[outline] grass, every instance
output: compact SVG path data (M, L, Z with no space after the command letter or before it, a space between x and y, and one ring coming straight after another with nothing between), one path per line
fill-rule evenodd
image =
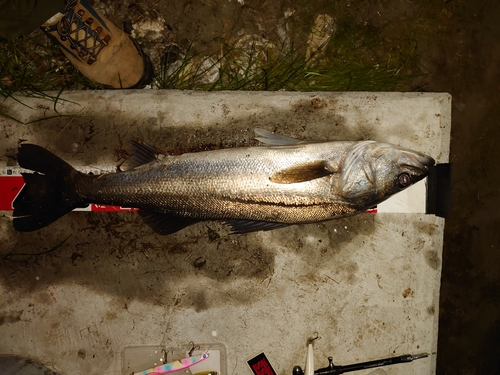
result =
M290 91L396 91L405 89L414 75L414 70L418 57L415 48L405 51L398 51L396 56L377 56L372 52L378 48L378 34L375 30L368 34L366 30L352 29L338 31L316 49L307 53L307 43L276 46L272 41L262 46L259 42L248 43L243 47L239 41L222 41L219 55L204 56L200 53L195 52L191 45L177 64L168 64L168 59L163 59L155 81L155 87L161 89L239 90ZM205 79L213 76L216 69L218 77L215 81Z
M59 48L50 44L41 32L36 32L29 36L10 41L1 41L0 56L0 94L5 97L9 97L14 92L20 92L26 95L43 95L42 91L58 91L68 89L92 89L100 87L83 76L65 59Z
M58 47L51 44L41 32L35 32L29 36L10 41L0 41L0 94L4 99L13 98L12 93L20 93L25 96L44 98L53 103L56 112L56 105L60 99L60 95L64 90L91 89L97 89L101 87L86 78L67 61ZM17 122L22 122L8 113L8 109L0 103L0 116L4 117ZM55 90L59 94L53 95L46 92Z

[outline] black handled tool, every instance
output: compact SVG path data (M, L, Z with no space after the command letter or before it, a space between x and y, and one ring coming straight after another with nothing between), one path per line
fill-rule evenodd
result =
M328 366L314 371L314 375L332 375L343 374L343 373L367 369L395 364L411 362L417 359L428 357L429 356L428 352L415 355L409 355L409 354L396 357L382 359L371 361L348 365L342 366L333 364L333 357L328 357L329 364ZM303 369L299 366L294 366L292 374L295 375L304 375Z

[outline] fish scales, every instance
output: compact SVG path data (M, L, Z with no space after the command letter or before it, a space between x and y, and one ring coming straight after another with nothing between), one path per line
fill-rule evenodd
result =
M343 216L356 210L336 196L331 184L332 176L291 184L281 184L270 181L270 177L281 170L299 167L307 163L329 160L340 163L354 142L331 142L318 144L310 144L295 148L275 147L259 147L232 149L226 149L164 157L160 160L130 171L114 174L107 174L83 183L79 191L89 202L146 208L161 212L203 219L246 219L262 221L279 221L287 223L302 223L332 219L336 216Z

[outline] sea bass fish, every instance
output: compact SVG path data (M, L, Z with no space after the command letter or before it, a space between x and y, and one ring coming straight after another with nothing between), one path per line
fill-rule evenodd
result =
M81 173L48 150L34 144L20 144L18 160L21 167L38 173L23 173L25 184L14 202L13 225L18 231L32 231L43 228L77 207L84 207L90 203L139 208L139 213L147 224L160 234L171 234L202 220L223 220L232 227L233 234L272 229L294 224L319 222L348 216L363 212L425 177L429 167L435 163L432 158L421 153L390 144L373 141L350 141L308 142L257 129L258 139L263 146L224 149L171 156L144 142L134 141L128 170L122 172L91 175Z

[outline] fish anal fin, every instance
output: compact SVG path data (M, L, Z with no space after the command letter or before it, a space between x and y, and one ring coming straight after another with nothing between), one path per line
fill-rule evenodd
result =
M180 230L196 223L200 221L199 219L196 219L174 215L153 211L145 210L139 210L139 214L147 225L151 227L154 231L161 235L166 235L174 233Z
M313 162L304 163L278 171L270 177L270 181L275 183L284 184L296 183L308 181L323 177L328 176L338 171L338 166L332 164L324 161L311 161Z
M165 156L164 152L156 147L141 140L132 140L131 144L132 148L131 156L129 160L124 164L124 170L129 170L149 163L157 160Z
M266 231L281 228L288 226L288 224L282 223L269 222L246 220L226 220L225 223L231 226L231 234L240 234L253 232L258 231Z

